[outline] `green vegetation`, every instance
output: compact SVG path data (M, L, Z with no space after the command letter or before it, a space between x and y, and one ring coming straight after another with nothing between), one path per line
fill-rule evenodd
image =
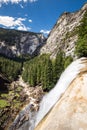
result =
M52 88L52 80L53 82L52 75L52 61L50 60L50 56L48 55L42 55L37 57L36 57L33 59L29 61L24 63L24 69L22 75L22 76L24 80L24 81L29 82L29 83L31 86L35 86L39 84L42 84L43 85L43 89L46 90L50 90L48 89Z
M25 82L27 82L32 86L30 87L34 86L33 87L37 85L42 85L44 91L48 91L53 88L57 81L60 77L61 74L64 70L65 66L69 65L71 62L72 61L70 57L65 60L65 56L63 52L59 52L57 55L55 60L53 62L50 58L50 55L46 54L44 54L40 56L36 57L33 59L29 61L24 63L24 67L23 71L22 76Z
M81 24L78 29L78 40L76 45L75 52L78 57L87 57L87 10L86 12L82 20L81 19Z
M65 40L69 39L71 37L76 36L74 35L78 34L78 28L76 27L75 29L70 32L67 32L65 38Z
M15 109L19 109L22 103L20 101L14 100L13 101L13 106Z
M2 97L0 98L6 99L8 95L9 94L4 93L0 95Z
M65 56L63 52L61 50L57 55L55 61L54 60L54 65L53 70L54 70L53 74L55 74L53 76L55 85L58 79L59 79L61 74L64 70L64 62Z
M0 99L0 108L3 108L10 105L8 103L6 100Z
M69 64L73 61L73 58L71 56L67 56L65 59L64 65L64 69L66 69Z
M0 40L5 41L7 44L13 46L11 45L15 45L15 41L18 40L19 42L19 38L18 38L20 33L18 31L14 30L8 30L1 28L0 29Z
M21 97L22 87L20 86L17 86L21 89L17 89L21 91L16 92L16 88L14 89L13 89L7 93L0 93L0 125L4 130L4 128L8 122L13 121L16 116L20 110L22 106L23 106L25 102L23 102L21 101Z
M36 37L39 33L30 32L20 31L16 30L6 29L0 28L0 39L1 41L5 41L7 45L11 46L14 45L18 44L16 45L20 47L19 42L20 44L20 40L21 34L23 35L27 34L32 35L36 35Z
M16 89L16 92L18 92L22 91L22 87L20 86L19 85Z
M4 76L5 74L5 78L6 76L8 80L9 79L11 81L15 80L15 78L16 80L18 76L21 72L21 67L22 67L21 63L8 59L1 56L0 57L0 74L1 72Z

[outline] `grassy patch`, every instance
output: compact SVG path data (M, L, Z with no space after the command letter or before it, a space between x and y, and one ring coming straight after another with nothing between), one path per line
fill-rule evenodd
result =
M14 96L14 91L9 91L9 96Z
M21 104L20 101L14 100L13 103L14 108L20 108Z
M0 102L0 108L3 108L10 105L9 104L6 100L1 99Z
M2 94L1 93L1 98L7 98L8 96L8 94L4 94L6 93Z
M19 92L22 91L22 87L20 86L18 86L16 90L17 91Z

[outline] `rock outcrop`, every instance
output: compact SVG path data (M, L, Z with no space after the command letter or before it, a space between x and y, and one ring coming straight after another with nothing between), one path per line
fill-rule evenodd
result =
M24 55L32 55L37 52L38 52L38 49L45 43L43 42L47 39L40 33L28 32L19 31L15 30L9 30L0 28L0 54L7 55L5 56L12 57L16 57Z
M51 57L54 58L55 58L55 57L59 50L63 50L64 51L66 56L67 56L71 55L74 59L75 56L74 52L75 48L75 45L77 41L78 37L77 28L80 24L81 19L83 18L84 14L87 10L87 4L85 4L79 11L72 13L66 12L62 14L55 25L50 33L46 43L41 49L40 52L41 54L46 53L52 54L51 55Z
M58 100L56 104L52 109L43 119L35 129L36 130L87 130L87 92L86 94L87 90L87 60L85 59L86 60L82 60L82 64L86 65L81 69L79 73L76 77L71 83L68 87L64 94L62 94L62 97Z

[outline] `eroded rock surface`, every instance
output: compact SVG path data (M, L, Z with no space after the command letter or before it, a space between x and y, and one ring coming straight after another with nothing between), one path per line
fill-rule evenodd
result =
M87 62L86 60L85 68L81 69L79 74L71 83L68 88L65 92L60 99L53 108L47 115L47 116L43 118L43 119L39 124L35 130L87 130Z

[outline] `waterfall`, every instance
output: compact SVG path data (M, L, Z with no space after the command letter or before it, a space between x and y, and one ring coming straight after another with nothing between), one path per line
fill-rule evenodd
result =
M32 106L34 105L31 104L29 104L25 106L19 113L12 124L9 128L9 130L34 130L34 129L35 125L34 127L35 122L36 112L34 111L32 111ZM27 117L27 118L25 121L24 118Z
M40 108L37 114L35 122L35 126L37 126L39 123L50 110L58 100L60 98L61 94L63 94L68 87L69 85L79 73L82 68L86 66L83 64L82 65L82 61L86 58L80 58L82 59L79 59L70 64L68 68L64 71L55 87L46 95L44 96L40 104Z
M15 125L19 123L20 123L24 113L26 113L26 111L30 112L28 113L29 117L29 120L27 121L19 128L16 130L34 130L34 129L45 116L48 113L58 100L68 87L70 84L76 77L81 71L80 70L85 67L85 65L83 61L86 59L87 60L86 58L82 58L80 59L79 59L70 64L68 68L63 72L58 82L54 88L47 94L44 96L40 104L40 107L38 112L32 112L31 109L32 105L30 104L23 109L19 114L13 123L12 127L8 130L13 130L13 129L15 130Z

